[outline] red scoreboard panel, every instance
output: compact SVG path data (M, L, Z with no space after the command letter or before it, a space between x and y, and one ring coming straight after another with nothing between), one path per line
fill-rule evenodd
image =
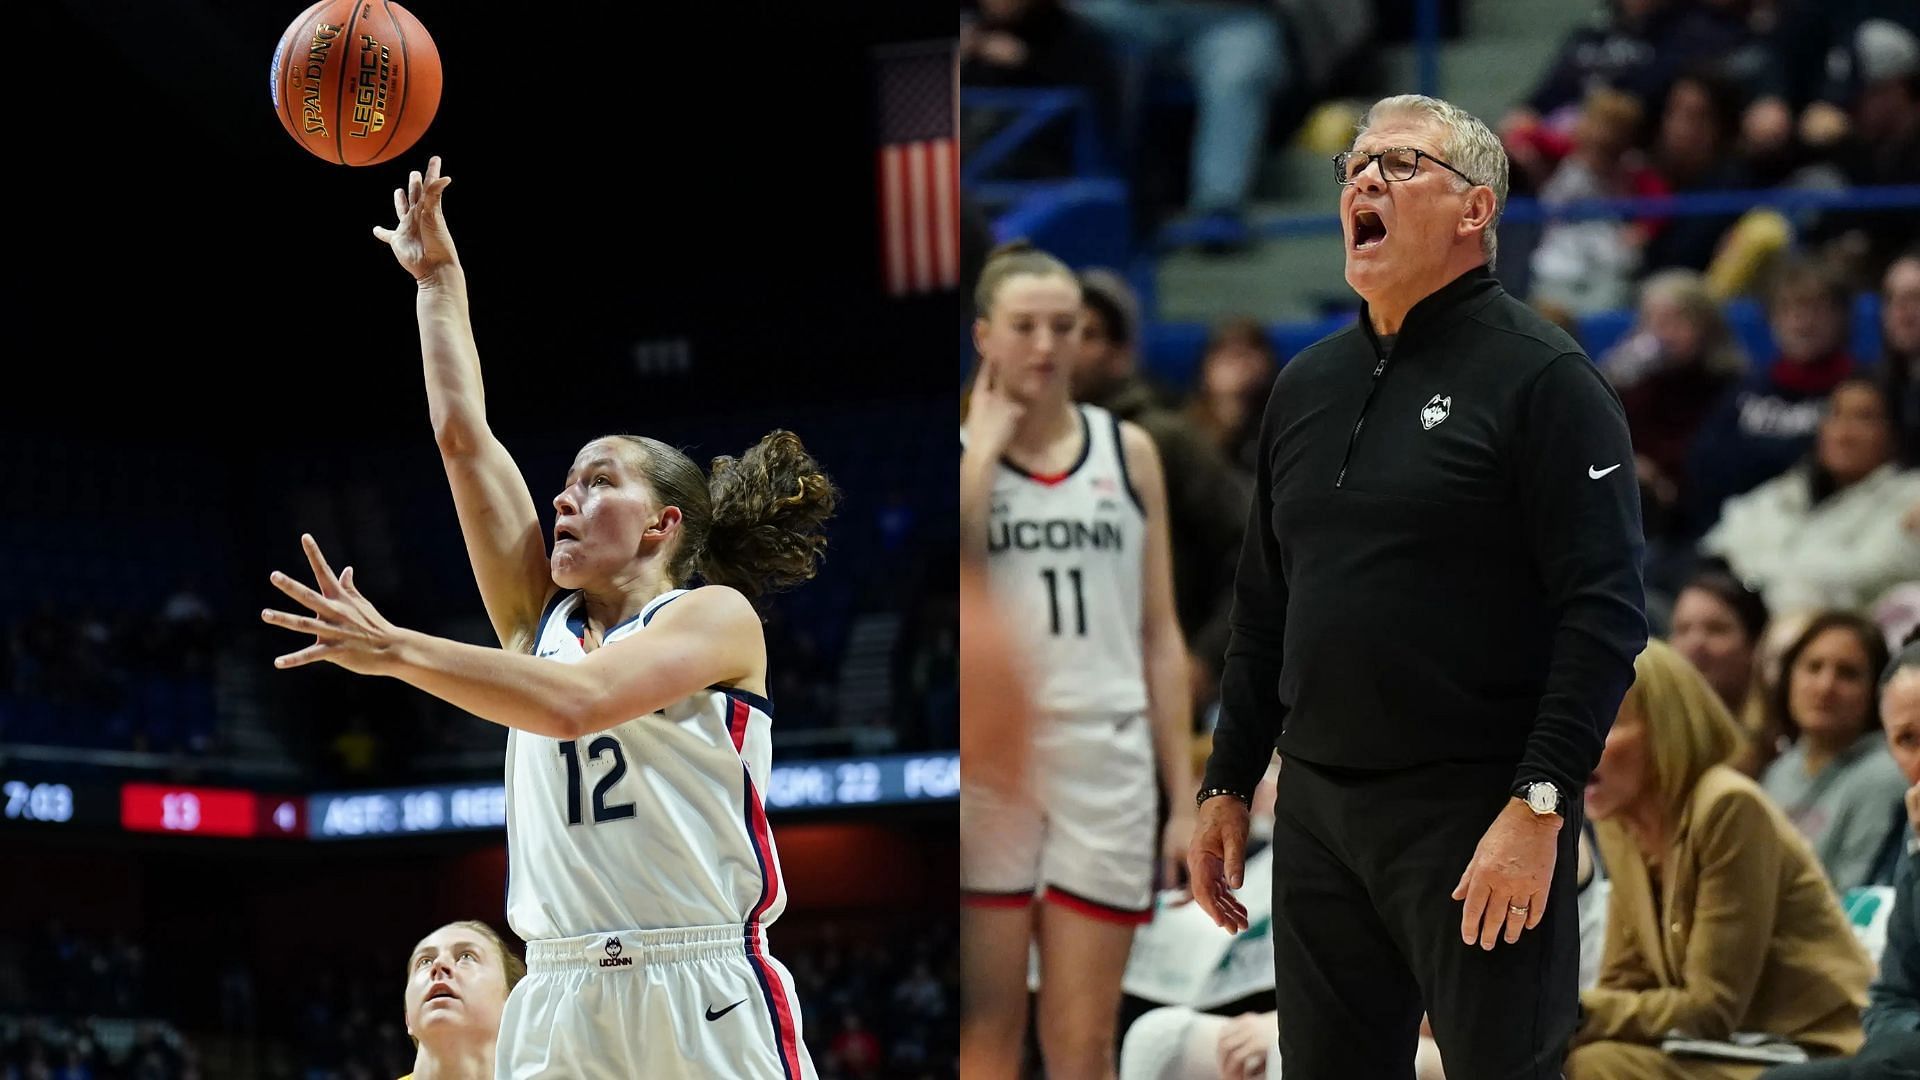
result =
M261 834L262 803L273 804L277 800L265 799L249 791L137 783L129 783L122 787L121 825L128 830L233 837L250 837ZM269 805L266 812L270 818L273 807Z

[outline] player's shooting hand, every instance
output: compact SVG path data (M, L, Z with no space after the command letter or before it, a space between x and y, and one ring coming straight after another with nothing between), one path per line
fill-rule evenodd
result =
M268 609L261 612L264 623L315 636L315 644L275 659L275 667L286 669L324 659L359 674L383 674L388 665L400 630L384 618L354 586L351 566L336 579L312 535L302 534L302 544L319 587L317 591L280 572L273 572L270 579L276 587L314 612L312 617Z
M980 453L996 459L1005 451L1025 410L1025 406L1013 400L1005 391L1003 378L992 360L984 360L969 399L967 416L964 422L970 453L977 447Z
M410 173L408 186L393 193L398 222L395 229L373 228L374 236L389 245L400 264L420 282L428 282L441 268L458 264L456 251L441 208L441 197L452 178L440 174L441 158L430 157L425 177L418 171Z
M1220 795L1209 799L1199 807L1196 826L1187 854L1190 886L1194 899L1214 923L1232 934L1247 929L1249 921L1245 906L1229 892L1243 884L1245 847L1249 833L1250 817L1246 804L1232 795Z
M1462 918L1462 941L1490 950L1502 935L1509 944L1517 942L1523 930L1537 927L1546 909L1557 853L1557 836L1562 819L1557 815L1537 817L1520 798L1510 798L1478 845L1470 863L1452 894L1452 899L1465 901Z

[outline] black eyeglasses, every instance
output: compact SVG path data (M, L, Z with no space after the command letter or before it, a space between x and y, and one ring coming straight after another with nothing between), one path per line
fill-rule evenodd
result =
M1351 150L1335 155L1333 160L1337 182L1342 186L1350 185L1373 163L1378 163L1380 174L1384 180L1391 182L1407 181L1414 177L1421 159L1429 160L1478 187L1478 182L1445 161L1414 147L1395 147L1373 153Z

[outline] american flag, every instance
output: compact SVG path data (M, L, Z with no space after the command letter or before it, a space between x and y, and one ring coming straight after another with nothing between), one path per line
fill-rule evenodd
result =
M897 296L953 289L959 286L959 182L954 107L954 43L945 41L915 45L890 47L875 53L879 119L879 214L883 277L888 294Z

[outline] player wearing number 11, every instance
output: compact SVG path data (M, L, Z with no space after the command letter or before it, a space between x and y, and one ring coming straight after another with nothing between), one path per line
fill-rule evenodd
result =
M1043 714L1031 734L1032 799L968 781L976 772L964 759L961 820L963 1062L986 1078L1017 1076L1027 1004L1028 941L1039 941L1038 1035L1049 1076L1110 1076L1122 977L1134 929L1150 917L1157 853L1166 886L1176 886L1192 826L1186 650L1175 615L1165 488L1158 456L1145 432L1096 407L1070 401L1068 360L1078 342L1082 294L1071 270L1044 252L1014 244L989 257L976 292L975 343L981 359L963 426L960 484L963 546L984 553L992 592L1031 669L1035 707ZM1171 817L1156 845L1156 764Z
M784 910L786 895L762 800L771 766L766 648L752 597L811 578L826 542L819 532L837 493L794 435L776 430L740 457L715 459L710 477L675 448L627 434L595 438L579 451L553 504L558 516L550 554L524 476L488 426L464 276L440 206L449 179L435 157L394 196L398 227L374 231L417 282L416 302L430 415L479 589L501 649L465 645L394 627L355 588L350 567L336 579L312 537L302 537L319 591L275 573L274 584L315 612L313 617L267 611L266 622L316 636L315 644L276 662L284 668L324 659L358 673L393 676L508 729L506 759L510 926L527 942L528 976L512 990L501 1023L495 1074L502 1080L588 1080L697 1075L758 1080L812 1080L791 976L767 953L764 929Z

